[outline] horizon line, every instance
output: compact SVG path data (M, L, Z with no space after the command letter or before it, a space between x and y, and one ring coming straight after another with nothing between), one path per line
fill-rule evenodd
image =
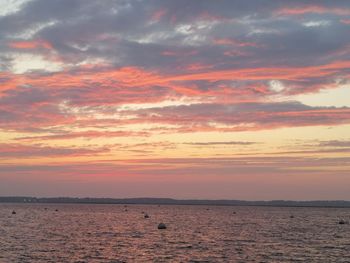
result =
M320 199L316 200L296 200L282 199L260 200L229 199L216 199L194 198L189 198L181 199L183 198L161 197L117 197L119 198L111 197L82 197L60 196L41 197L31 196L0 196L0 202L6 202L6 200L13 200L11 201L26 203L45 201L59 201L63 203L90 203L123 203L123 202L135 204L181 204L190 204L191 202L197 204L233 204L243 203L250 204L269 204L280 203L286 204L290 203L301 204L307 204L314 203L318 204L325 203L330 203L334 204L339 203L345 203L350 206L350 200L339 199L335 200Z

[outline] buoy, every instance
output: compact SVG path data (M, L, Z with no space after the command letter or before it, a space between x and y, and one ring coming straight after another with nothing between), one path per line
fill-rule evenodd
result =
M293 214L292 216L291 214L290 218L294 218Z
M345 219L341 219L340 221L339 219L339 224L347 224L350 222L343 220Z
M149 218L149 216L150 215L146 214L145 213L144 218Z
M167 228L165 224L164 223L160 223L158 226L158 229L166 229Z
M12 214L16 214L16 213L13 209Z

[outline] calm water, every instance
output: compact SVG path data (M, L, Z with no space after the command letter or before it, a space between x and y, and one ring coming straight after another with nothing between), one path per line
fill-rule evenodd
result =
M350 262L350 225L338 225L339 218L350 219L350 209L318 208L280 208L246 207L182 206L162 206L130 205L126 208L122 205L58 205L0 204L0 262L201 262ZM163 222L169 227L165 230L157 230L158 222ZM147 212L151 218L145 219L141 212ZM11 214L12 210L17 211L15 215Z

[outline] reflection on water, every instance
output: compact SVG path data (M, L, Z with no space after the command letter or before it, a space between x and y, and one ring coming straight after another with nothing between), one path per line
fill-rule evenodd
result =
M201 262L350 262L350 224L338 225L339 218L350 219L350 209L320 208L296 208L185 206L130 205L126 208L122 205L96 205L0 204L0 262ZM162 221L168 226L166 230L158 230L157 225ZM146 212L150 218L143 217ZM17 214L12 214L13 209Z

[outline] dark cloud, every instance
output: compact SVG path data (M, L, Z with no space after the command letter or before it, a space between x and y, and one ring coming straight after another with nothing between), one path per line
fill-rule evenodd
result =
M32 130L64 125L102 123L106 125L135 123L148 121L175 124L204 126L208 129L215 123L233 126L248 124L247 128L340 124L349 122L348 108L317 108L291 102L269 103L274 94L288 95L316 92L323 89L336 87L334 83L348 79L350 52L350 26L342 22L350 8L344 1L238 1L184 0L178 1L162 0L140 1L118 0L97 1L87 0L35 0L24 3L18 11L0 17L0 87L0 128L12 130ZM132 103L157 103L167 100L180 100L184 98L193 98L201 103L185 106L156 108L128 113L137 117L126 119L121 117L110 120L95 120L94 114L120 114L119 106ZM11 72L19 56L24 54L38 56L50 63L57 63L63 68L58 73L50 73L46 67L16 75ZM282 82L283 88L278 91L272 89L270 83L274 79ZM86 119L77 121L84 114Z
M44 39L52 44L58 56L68 62L77 63L89 59L103 59L114 65L125 66L131 65L166 70L174 69L175 66L197 63L213 64L217 67L235 68L238 57L240 66L248 67L256 64L285 65L314 65L321 62L326 63L337 58L336 51L344 48L349 41L349 26L339 22L341 15L332 14L331 9L350 8L343 2L307 2L299 1L292 4L285 1L250 1L246 3L228 0L219 2L205 1L137 1L111 0L102 2L77 0L71 1L51 1L37 0L23 5L20 11L0 18L0 40L6 47L6 42L17 40L14 36L35 28L40 28L29 38L36 39ZM304 14L303 18L292 16L275 16L276 11L285 8L302 8L309 6L321 6L331 11L322 14L322 19L330 23L326 26L304 26L308 22L316 22L320 21L312 12ZM214 39L234 39L258 44L255 46L237 46L213 45ZM197 54L180 59L163 56L164 51L184 52L188 48L196 49ZM349 53L342 55L342 59L349 59ZM232 56L226 54L237 54Z

